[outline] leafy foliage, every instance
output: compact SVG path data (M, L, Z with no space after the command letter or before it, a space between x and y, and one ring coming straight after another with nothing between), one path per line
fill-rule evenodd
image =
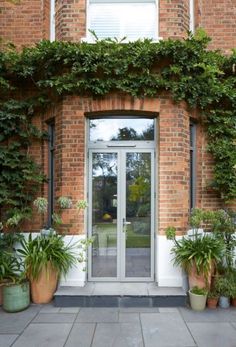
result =
M21 247L23 248L18 250L19 254L22 256L28 276L34 279L38 278L43 268L47 268L50 264L56 272L60 275L66 275L71 267L76 264L77 260L76 255L76 249L77 245L75 243L66 245L64 242L64 237L52 232L45 236L41 234L33 239L31 233L28 240L24 239L21 240Z
M169 93L176 102L184 100L191 107L199 109L202 113L209 139L209 150L215 159L215 176L211 186L218 191L225 202L236 198L236 78L233 67L236 62L236 50L229 56L225 56L219 52L207 50L207 45L210 39L200 30L195 37L191 36L184 40L168 40L157 43L147 40L132 42L125 44L110 40L98 41L94 44L85 43L57 42L42 41L32 48L25 48L19 53L11 47L0 53L0 207L9 207L9 218L16 213L27 214L29 203L33 201L35 194L44 178L39 168L29 154L29 147L33 140L41 138L42 134L32 124L32 117L65 95L76 95L101 97L111 92L127 93L134 97L157 97L162 93Z

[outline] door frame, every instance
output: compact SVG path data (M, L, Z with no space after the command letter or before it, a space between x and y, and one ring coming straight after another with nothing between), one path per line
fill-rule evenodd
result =
M89 203L88 214L88 237L92 237L92 161L92 153L117 153L117 165L118 169L117 176L117 277L92 277L92 246L89 247L88 252L88 281L103 282L154 282L155 254L154 255L155 232L155 189L153 189L155 186L155 149L143 148L140 146L137 148L126 146L116 146L112 145L112 148L100 148L96 149L92 148L88 150L88 170L89 168L88 177L88 199ZM125 182L126 180L125 176L126 172L124 165L126 161L126 153L150 153L151 157L151 224L150 237L151 241L150 248L151 253L150 258L151 266L150 277L125 277L125 262L126 258L125 235L123 231L123 224L122 219L126 214L126 186Z

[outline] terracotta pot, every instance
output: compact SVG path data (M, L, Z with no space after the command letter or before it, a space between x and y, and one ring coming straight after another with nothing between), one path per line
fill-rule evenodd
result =
M232 306L236 307L236 298L232 298L232 301L231 302Z
M211 267L211 270L208 275L207 278L203 275L205 274L197 274L196 266L194 264L193 267L189 270L188 274L189 284L189 288L191 289L196 286L200 288L210 288L211 282L211 278L213 269Z
M43 268L37 280L31 279L33 278L30 279L31 289L31 298L33 302L34 303L38 304L42 304L49 303L52 299L57 287L58 278L58 274L57 273L52 267L49 262L48 266L44 268Z
M218 302L218 298L207 298L207 305L209 309L216 309Z

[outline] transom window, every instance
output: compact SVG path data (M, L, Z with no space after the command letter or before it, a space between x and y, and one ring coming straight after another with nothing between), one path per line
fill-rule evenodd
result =
M89 140L93 142L96 141L102 142L115 141L154 141L154 119L146 118L113 118L97 118L89 120Z
M88 29L94 31L98 39L111 38L123 39L125 36L127 42L145 38L153 39L157 39L157 8L155 0L90 0L88 12ZM89 40L94 40L93 36L89 31L88 36Z

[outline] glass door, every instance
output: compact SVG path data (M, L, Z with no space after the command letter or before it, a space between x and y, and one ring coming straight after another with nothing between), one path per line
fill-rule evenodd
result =
M90 163L89 167L90 175L89 182L90 186L89 193L89 198L90 214L89 223L90 235L93 236L94 241L91 247L89 258L89 279L97 281L149 281L153 280L153 267L154 259L153 254L154 232L154 191L153 187L154 171L154 151L149 149L113 148L115 149L108 149L90 150L89 155Z
M124 263L122 267L122 275L123 279L149 280L152 276L152 246L153 242L152 238L153 232L153 226L152 219L154 211L153 208L153 203L154 199L152 186L153 170L153 152L140 150L140 151L135 150L133 151L123 151L123 163L124 181L125 193L122 197L123 201L122 205L124 208L122 215L123 219L123 238L121 247L124 252L122 259L124 259Z

